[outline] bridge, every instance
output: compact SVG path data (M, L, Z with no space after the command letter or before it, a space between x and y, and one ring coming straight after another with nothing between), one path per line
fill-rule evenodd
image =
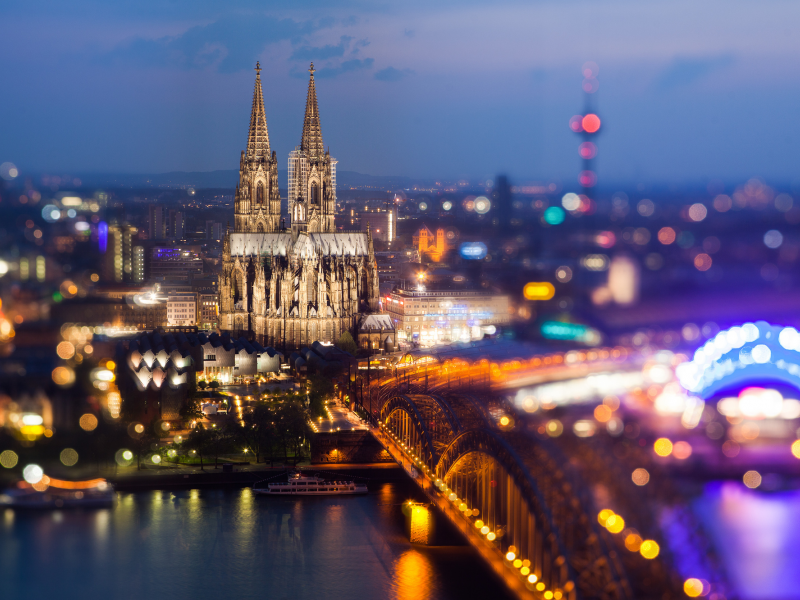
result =
M644 355L622 347L502 359L425 356L424 352L392 369L374 372L361 400L371 416L373 434L423 491L431 505L455 525L517 598L586 599L729 597L731 588L706 531L675 484L674 467L653 451L654 431L646 432L626 416L634 430L605 435L579 435L575 413L593 409L598 402L561 406L557 397L546 411L531 409L520 395L532 390L542 398L548 386L562 385L569 395L595 378L605 381L617 376L633 391L649 385L648 369L660 369L658 353ZM783 336L785 344L800 344L791 331ZM427 514L424 507L416 506L411 510ZM560 435L568 426L575 435Z
M449 394L387 393L374 434L447 518L456 525L512 591L520 598L571 599L684 598L683 582L672 574L659 550L664 543L643 538L628 527L624 540L619 535L625 527L605 527L597 520L602 509L588 492L592 481L582 481L576 471L565 468L572 460L553 441L530 433L525 420L502 397L454 392ZM642 530L656 530L653 521L631 509L625 518L613 513L617 520L640 518ZM615 475L605 471L607 456L601 455L588 462L590 468L612 475L599 478L614 481ZM619 479L622 486L630 476Z

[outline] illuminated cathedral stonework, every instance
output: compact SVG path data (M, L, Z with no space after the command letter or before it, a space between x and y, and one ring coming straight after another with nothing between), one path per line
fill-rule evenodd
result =
M275 347L298 348L316 341L336 341L344 330L354 334L360 315L378 310L379 287L377 269L370 232L337 232L335 227L336 195L336 162L323 147L312 63L301 143L289 156L289 188L288 202L290 227L282 224L276 156L270 149L258 63L247 147L240 158L240 178L235 197L235 229L227 233L224 242L219 304L221 328Z

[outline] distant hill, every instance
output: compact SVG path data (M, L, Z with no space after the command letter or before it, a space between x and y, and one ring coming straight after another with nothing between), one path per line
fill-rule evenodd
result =
M189 172L177 171L155 174L120 174L116 173L100 174L83 174L79 176L84 186L95 187L118 187L141 188L153 187L180 188L192 187L197 188L227 188L234 189L238 181L238 170L217 170L208 172ZM349 188L360 189L393 190L407 188L418 182L409 177L397 176L376 176L358 173L353 171L338 171L337 176L337 189ZM288 175L286 171L279 171L279 179L282 189L285 188Z

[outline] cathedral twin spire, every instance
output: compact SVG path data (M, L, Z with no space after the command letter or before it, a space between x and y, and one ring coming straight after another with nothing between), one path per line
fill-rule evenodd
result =
M319 114L315 86L314 74L315 70L312 62L309 69L310 77L300 150L305 152L309 158L316 157L321 157L324 153Z
M289 155L288 184L288 208L293 232L335 232L335 183L336 161L324 151L314 76L315 70L312 62L309 69L310 76L301 142ZM283 227L281 220L281 203L278 182L277 157L270 147L261 78L261 67L258 61L255 68L256 73L247 145L241 156L239 185L236 190L236 232L268 233L280 231Z
M270 153L270 148L268 132L264 106L262 86L260 76L260 64L258 61L255 68L256 76L247 146L245 157L250 160L261 158L263 156L269 157Z

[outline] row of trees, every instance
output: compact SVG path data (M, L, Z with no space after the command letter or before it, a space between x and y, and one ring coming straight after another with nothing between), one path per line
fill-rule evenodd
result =
M272 463L279 456L285 464L291 459L295 464L303 458L311 430L309 424L309 412L300 401L287 400L282 402L259 402L252 408L243 413L241 422L231 415L227 419L208 425L199 422L186 439L171 449L200 459L201 469L206 459L214 458L215 469L220 455L246 453L254 457L257 463L267 459Z

